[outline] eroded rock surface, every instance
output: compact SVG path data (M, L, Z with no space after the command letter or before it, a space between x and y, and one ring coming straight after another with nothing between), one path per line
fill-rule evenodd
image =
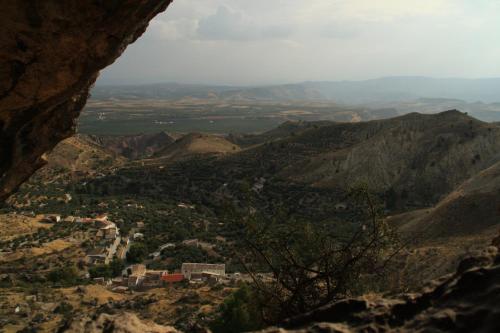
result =
M168 6L172 0L42 0L26 1L0 0L0 122L0 201L4 200L25 180L44 163L43 154L53 148L56 144L74 133L76 119L87 100L89 89L95 81L100 70L109 65L123 52L127 45L136 40L145 30L150 20Z
M364 297L340 301L299 317L294 318L283 324L281 328L272 328L262 331L266 333L279 333L292 332L296 333L315 332L469 332L500 332L500 258L497 247L493 246L487 249L483 255L465 259L461 264L454 275L444 277L419 294L406 295L393 299L387 299L380 297Z

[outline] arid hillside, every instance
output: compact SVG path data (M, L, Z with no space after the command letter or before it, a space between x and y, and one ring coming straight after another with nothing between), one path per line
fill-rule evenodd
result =
M100 145L113 152L119 155L121 155L129 159L148 158L176 140L166 132L160 132L153 134L145 134L122 136L97 136L93 135L89 137Z
M291 319L281 325L281 328L270 328L262 332L271 333L346 332L360 333L365 332L496 332L500 329L498 319L498 304L499 300L498 285L500 270L498 263L497 246L492 246L480 256L470 257L462 261L454 273L435 281L422 291L418 293L402 295L398 298L384 298L377 295L368 295L354 299L347 299L332 303L316 310Z
M237 145L230 142L225 138L221 136L203 134L199 133L191 133L180 138L170 145L157 152L154 157L163 159L167 159L171 161L188 158L194 155L217 154L230 154L238 152L240 149Z
M83 135L77 135L61 142L47 157L48 164L37 172L33 178L41 178L45 180L52 181L62 178L73 178L92 177L99 173L105 172L121 166L125 163L126 159L98 144L94 140L87 136Z
M287 138L293 135L296 135L312 128L317 128L321 126L327 126L333 123L330 121L287 121L275 128L266 132L258 134L241 135L235 134L230 134L228 137L229 140L243 147L249 147L281 139Z
M358 123L335 124L313 128L278 142L271 148L262 148L262 153L272 159L276 156L282 156L285 163L276 162L281 176L318 187L347 187L360 182L366 183L376 191L386 193L391 206L401 206L406 203L423 206L434 203L450 192L464 181L500 160L500 130L498 126L482 122L457 111L449 111L434 115L411 114L387 120Z
M442 238L463 237L481 233L491 234L491 228L500 227L500 203L499 199L500 183L500 163L497 163L474 176L466 181L442 200L433 208L415 211L391 217L389 220L400 226L400 230L409 235L422 234L424 239L430 239L434 240Z

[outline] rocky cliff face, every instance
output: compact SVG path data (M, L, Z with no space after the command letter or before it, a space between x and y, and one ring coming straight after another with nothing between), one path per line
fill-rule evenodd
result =
M74 121L87 100L89 89L95 81L100 70L109 65L123 52L127 45L136 40L145 30L150 20L168 6L172 0L96 0L92 1L72 0L59 1L55 0L13 1L0 1L1 10L0 15L0 106L0 201L5 199L25 180L44 163L43 154L53 148L58 142L74 134Z

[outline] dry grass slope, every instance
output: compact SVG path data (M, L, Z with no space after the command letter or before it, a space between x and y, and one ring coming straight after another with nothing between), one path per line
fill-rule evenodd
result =
M230 154L239 152L240 148L235 144L232 143L225 138L221 136L196 133L192 133L182 137L164 149L158 152L155 156L171 160L177 160L189 157L194 155L215 154Z

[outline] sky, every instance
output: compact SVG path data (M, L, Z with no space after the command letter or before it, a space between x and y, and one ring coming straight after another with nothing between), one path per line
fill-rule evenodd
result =
M135 43L129 46L121 58L102 72L98 84L135 84L165 82L232 85L260 85L315 81L359 80L390 76L460 77L467 78L500 77L500 0L226 0L175 0L168 9L153 20L145 34Z

